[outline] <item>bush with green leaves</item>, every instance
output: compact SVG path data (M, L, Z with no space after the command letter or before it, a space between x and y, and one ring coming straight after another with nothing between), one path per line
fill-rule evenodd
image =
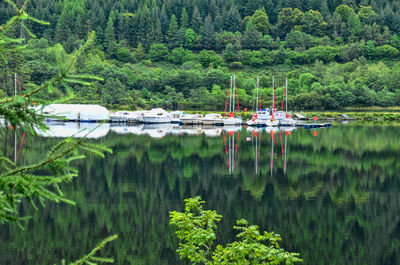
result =
M202 201L200 196L193 198L185 199L185 212L180 212L174 211L170 212L170 224L176 226L176 235L181 241L177 250L180 258L189 260L191 264L205 264L209 265L224 264L292 264L303 261L299 257L299 253L290 253L281 248L278 243L281 239L280 235L273 232L260 232L258 225L249 225L247 221L243 219L237 221L234 229L239 232L237 235L238 240L224 246L220 245L214 246L216 239L217 222L221 221L222 217L214 210L203 210L204 201Z

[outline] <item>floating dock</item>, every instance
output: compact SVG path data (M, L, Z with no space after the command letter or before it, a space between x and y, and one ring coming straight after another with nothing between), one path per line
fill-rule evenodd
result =
M323 123L319 124L296 124L296 127L302 127L306 129L324 128L327 128L332 126L332 124L330 123Z

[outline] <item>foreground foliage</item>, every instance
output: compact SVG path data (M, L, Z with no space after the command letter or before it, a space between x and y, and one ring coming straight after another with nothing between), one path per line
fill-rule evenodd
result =
M185 199L186 204L184 212L178 212L174 211L170 212L170 224L177 226L176 236L182 241L179 245L178 252L181 259L187 259L194 264L283 264L292 264L302 261L299 257L299 253L290 253L281 248L278 243L281 239L280 235L273 232L266 232L260 233L258 225L249 225L247 221L243 219L237 221L234 229L239 232L237 236L239 240L232 243L228 243L225 247L221 245L213 246L216 239L215 231L217 227L216 223L222 219L222 216L211 210L203 210L204 201L201 200L200 196L193 198Z
M69 138L62 140L51 149L43 160L31 164L17 165L17 155L13 161L6 156L7 143L0 153L0 225L9 222L15 222L22 228L20 221L28 218L21 217L19 213L23 199L28 200L36 210L38 201L43 206L46 201L63 202L74 204L74 202L66 198L59 185L70 181L78 175L78 169L71 164L76 160L84 158L82 151L104 156L104 152L111 152L111 149L104 146L85 142L85 137L79 139ZM58 66L58 71L54 76L38 85L27 84L28 90L23 93L21 88L21 96L15 94L14 96L0 95L0 114L6 126L0 128L0 132L3 136L9 130L8 126L12 129L17 142L17 134L23 132L21 144L25 136L29 137L36 134L34 129L45 130L46 126L42 122L44 117L40 113L40 108L33 108L34 102L33 97L38 93L51 92L54 87L63 87L71 97L72 93L69 84L88 85L90 80L99 78L87 75L79 75L71 73L73 66L83 50L88 46L94 35L71 56L71 60L65 62L60 56L59 49L55 49ZM16 54L24 50L23 38L10 38L8 30L18 23L31 37L35 37L25 25L24 22L31 21L44 25L46 23L29 16L26 12L28 1L24 2L21 8L12 1L6 0L16 14L5 24L0 26L0 57L2 65L7 69L10 64L22 64ZM113 236L104 240L87 255L72 264L96 264L93 262L113 262L112 259L97 257L93 256L108 242L114 240L117 236ZM50 103L43 100L39 102L44 105Z

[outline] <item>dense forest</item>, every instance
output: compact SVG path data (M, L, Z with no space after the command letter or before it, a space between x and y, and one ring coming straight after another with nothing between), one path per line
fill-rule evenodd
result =
M261 98L263 106L270 107L272 95L272 75L276 80L277 94L280 102L283 92L284 78L289 77L289 104L292 109L338 109L347 107L400 105L400 3L392 0L343 0L242 0L165 0L129 0L123 1L67 0L63 1L31 0L26 12L39 19L50 23L46 25L31 22L11 29L7 34L25 38L25 45L9 51L0 62L1 96L13 93L12 74L17 72L22 82L30 80L39 85L56 73L60 64L68 61L91 32L95 30L95 38L90 47L81 54L74 66L76 73L94 74L105 79L83 89L78 83L73 89L75 96L70 102L95 103L114 108L146 108L159 106L171 109L223 110L230 75L236 74L241 108L251 108L254 96L257 76L261 77ZM62 86L38 96L44 99L55 99L68 93ZM13 13L13 9L2 1L0 5L0 23L4 23ZM28 31L37 37L32 38ZM28 90L34 87L23 87Z

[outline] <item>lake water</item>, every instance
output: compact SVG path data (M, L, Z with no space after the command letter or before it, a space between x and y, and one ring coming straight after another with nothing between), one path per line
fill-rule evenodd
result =
M395 125L339 124L315 131L299 128L254 131L245 127L230 131L219 128L190 128L146 126L142 127L121 127L105 124L91 135L89 141L109 146L114 151L103 159L92 154L77 164L81 175L73 181L62 186L63 190L77 205L49 203L35 211L25 202L20 211L33 216L23 231L14 224L0 225L0 264L59 264L62 258L72 261L91 250L100 240L111 234L118 234L120 238L106 246L102 254L114 257L117 264L178 264L176 249L178 244L173 227L169 226L169 210L183 210L184 198L199 195L206 201L206 209L216 209L223 217L218 230L219 244L236 239L232 228L236 219L244 218L264 230L280 233L283 239L281 246L288 250L300 253L306 264L400 264L400 127ZM60 139L54 136L68 136L90 124L51 125L51 131L46 135L25 138L18 160L19 164L36 162ZM13 157L13 136L9 134L2 136L9 156Z

